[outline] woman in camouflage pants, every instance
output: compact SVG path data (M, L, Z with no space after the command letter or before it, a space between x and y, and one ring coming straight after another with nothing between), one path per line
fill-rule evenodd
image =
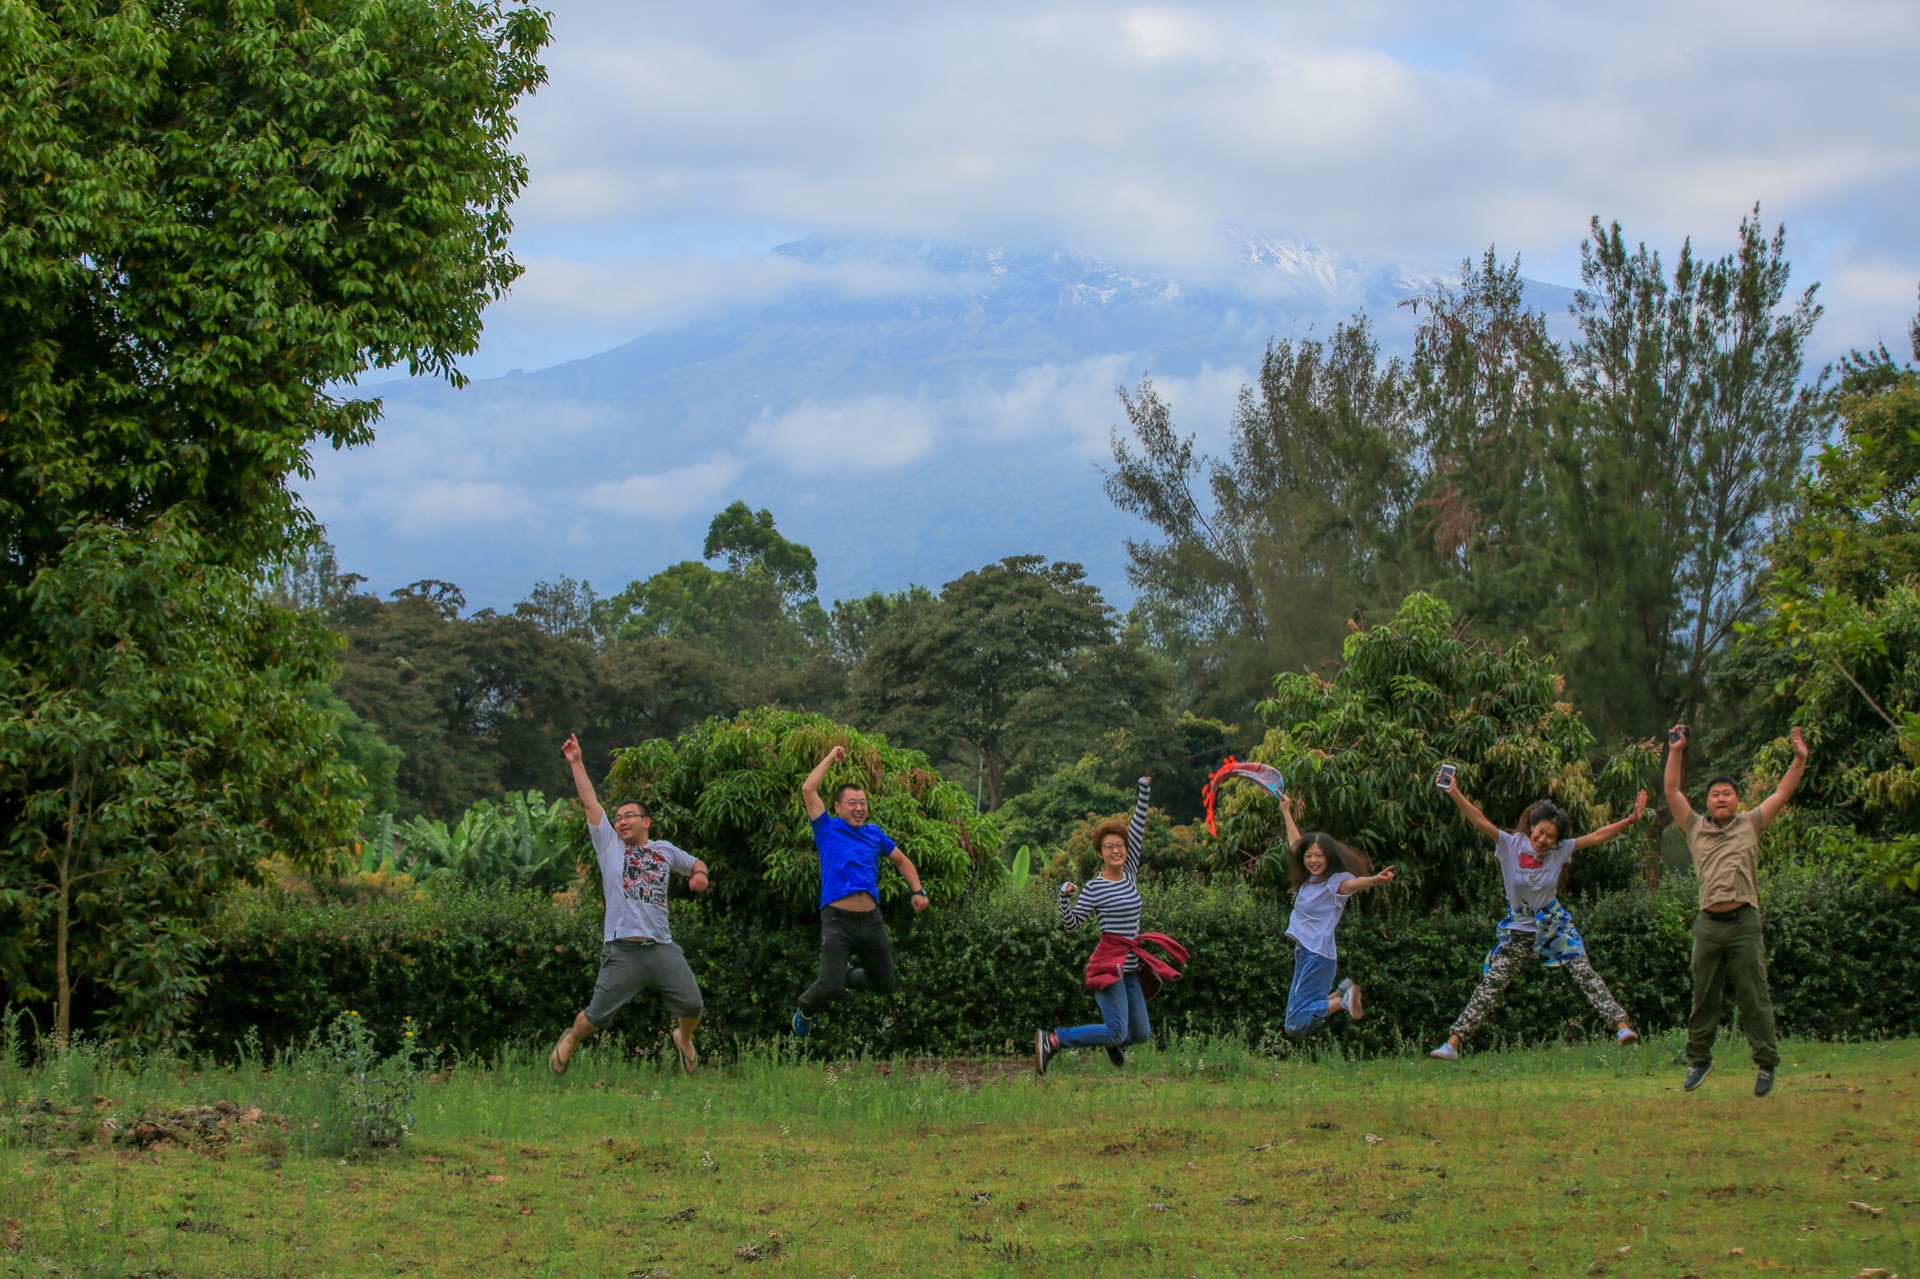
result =
M1587 957L1584 943L1557 894L1573 852L1604 842L1630 827L1643 814L1648 796L1642 791L1630 816L1575 839L1568 837L1569 818L1556 804L1544 800L1529 807L1517 832L1498 829L1447 775L1443 786L1469 823L1495 839L1495 852L1509 904L1509 912L1498 927L1496 944L1484 960L1482 980L1451 1029L1448 1040L1429 1055L1441 1060L1458 1060L1464 1039L1482 1025L1516 974L1531 961L1567 969L1594 1008L1615 1027L1616 1041L1624 1045L1638 1041L1631 1022Z

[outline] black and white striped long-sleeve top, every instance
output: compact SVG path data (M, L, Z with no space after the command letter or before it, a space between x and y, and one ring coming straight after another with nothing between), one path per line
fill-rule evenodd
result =
M1096 873L1073 895L1062 894L1058 901L1061 924L1069 931L1076 929L1092 915L1099 915L1101 932L1130 938L1139 935L1142 904L1136 881L1149 806L1150 779L1142 777L1139 781L1136 803L1126 836L1127 852L1122 879L1113 880ZM1126 971L1136 971L1139 966L1138 956L1128 956Z

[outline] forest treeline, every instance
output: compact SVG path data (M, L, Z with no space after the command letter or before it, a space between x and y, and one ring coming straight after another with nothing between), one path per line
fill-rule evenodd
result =
M701 561L681 562L608 596L570 577L538 584L511 612L466 612L457 586L425 580L376 600L319 544L275 578L282 599L317 612L348 641L335 691L354 716L376 809L451 820L472 801L512 790L565 788L552 743L577 728L590 758L762 704L825 713L924 752L1022 840L1052 844L1084 814L1121 808L1132 776L1159 775L1163 810L1183 824L1198 815L1197 770L1262 738L1259 705L1284 671L1331 672L1352 632L1390 617L1416 591L1442 598L1474 636L1498 646L1523 641L1558 658L1566 693L1603 741L1652 738L1677 719L1695 723L1725 764L1745 768L1808 680L1878 676L1824 658L1810 669L1792 636L1743 637L1780 616L1781 565L1805 558L1809 516L1858 499L1805 480L1810 458L1836 480L1875 439L1856 425L1904 405L1912 373L1883 346L1825 370L1808 369L1805 348L1820 314L1813 288L1791 295L1783 230L1768 235L1755 209L1726 256L1703 261L1684 245L1672 265L1595 218L1584 246L1573 341L1559 344L1524 299L1519 264L1490 251L1420 299L1411 357L1384 357L1363 312L1322 341L1274 341L1236 405L1223 457L1202 455L1148 380L1123 392L1106 493L1147 528L1128 548L1135 605L1120 616L1076 565L1015 556L943 584L822 603L813 553L780 534L773 513L736 502L713 518ZM1875 538L1898 541L1900 457L1864 513ZM1888 561L1848 588L1869 603L1900 583L1909 565ZM1869 728L1894 725L1861 697Z

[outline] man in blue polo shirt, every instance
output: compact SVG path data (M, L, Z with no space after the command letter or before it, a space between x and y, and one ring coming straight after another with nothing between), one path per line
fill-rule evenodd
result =
M800 997L791 1025L796 1038L810 1034L812 1017L847 988L886 994L897 989L889 938L878 902L878 862L882 856L889 857L910 888L913 910L924 911L929 901L913 863L881 828L870 822L867 794L858 784L842 784L834 789L831 815L819 792L829 768L846 757L845 747L835 745L803 781L801 791L820 857L822 942L820 977ZM856 954L862 966L851 966Z

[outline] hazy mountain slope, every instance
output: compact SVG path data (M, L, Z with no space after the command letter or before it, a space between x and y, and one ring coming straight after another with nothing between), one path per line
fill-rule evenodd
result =
M350 567L384 590L428 575L461 583L473 604L510 605L538 578L570 573L608 591L698 551L708 517L736 496L773 510L785 533L815 548L827 598L919 582L935 585L999 556L1030 551L1085 562L1096 582L1124 595L1124 539L1141 531L1110 508L1099 487L1108 430L1123 420L1114 389L1152 374L1185 429L1219 440L1235 395L1271 337L1320 337L1359 307L1368 310L1389 349L1406 349L1412 316L1397 303L1429 287L1431 277L1353 262L1302 245L1251 241L1231 278L1196 284L1063 252L1027 253L927 243L810 240L776 249L831 282L799 288L776 303L654 333L587 359L474 383L460 393L430 382L382 387L387 411L373 448L323 459L305 492ZM1535 305L1564 315L1567 292L1541 285Z

